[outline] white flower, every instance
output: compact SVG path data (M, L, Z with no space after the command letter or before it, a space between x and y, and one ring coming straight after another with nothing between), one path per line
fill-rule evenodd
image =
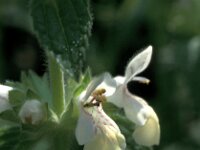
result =
M103 93L105 92L105 96L113 94L114 90L116 89L111 86L108 85L112 85L111 78L108 74L103 75L98 78L95 78L89 85L87 89L81 94L78 101L79 103L80 112L80 116L77 125L75 134L79 145L84 145L84 149L87 150L121 150L125 149L126 146L125 139L116 123L108 116L106 114L102 109L101 100L103 101L105 97ZM107 87L108 92L101 89L104 85ZM102 83L103 79L105 82Z
M39 101L34 99L32 100L28 100L24 103L19 112L19 116L22 122L24 123L35 124L33 125L40 123L44 118L45 120L45 116L46 114L44 109L44 105Z
M127 83L131 81L131 80L136 81L138 81L143 83L147 83L150 81L149 80L143 77L136 77L136 75L142 72L148 65L151 59L152 53L152 48L153 47L149 46L130 61L125 71L125 76L118 76L113 79L116 82L112 84L116 86L116 90L114 94L108 97L107 96L108 101L114 104L119 107L124 109L127 118L136 124L136 128L133 134L133 136L135 140L138 144L147 146L158 145L160 140L160 127L158 118L156 114L152 108L141 98L137 96L130 93L127 88Z
M11 109L11 106L8 99L9 94L9 90L10 92L13 88L8 86L2 85L0 85L0 113L6 110Z

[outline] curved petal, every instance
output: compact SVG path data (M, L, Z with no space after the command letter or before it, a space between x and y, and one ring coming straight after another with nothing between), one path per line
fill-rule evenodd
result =
M133 134L133 136L136 142L141 145L147 146L158 145L160 140L160 127L157 115L156 114L150 106L149 105L149 109L150 115L147 121L144 126L137 126Z
M115 105L120 108L123 108L124 104L124 100L123 102L124 96L124 86L122 85L120 86L118 86L114 94L108 97L107 96L107 101Z
M125 71L126 83L127 83L136 75L140 73L149 65L152 55L152 46L148 46L146 49L137 55L131 60L127 66L126 70Z
M8 86L2 85L0 85L0 113L6 110L11 109L11 106L8 99L9 95L9 90L10 92L13 88Z
M89 111L87 110L92 116L96 126L101 126L101 127L106 125L109 126L113 127L115 130L115 131L120 132L120 130L117 124L106 114L102 108L102 105L101 105L97 107L92 107L94 108L89 110Z
M116 84L115 79L114 81L109 73L105 73L97 77L93 78L93 79L88 86L86 90L85 97L82 98L82 102L83 101L87 100L94 90L97 89L103 88L107 90L106 91L105 96L109 96L113 94L114 93L116 88Z
M97 77L94 77L92 81L91 81L87 87L85 95L82 99L82 101L83 101L87 100L92 93L97 87L100 83L101 85L101 82L103 82L105 74L103 74Z
M75 135L79 145L83 145L87 143L93 139L95 135L95 129L93 121L90 115L83 111L85 110L81 110L77 125L75 132Z
M125 80L125 77L123 76L117 76L113 79L116 81L117 85L118 86L124 84Z
M98 86L97 87L96 89L101 89L102 88L106 90L105 96L107 97L108 96L114 95L112 94L115 92L117 84L115 80L113 79L109 73L105 73L104 76L103 82Z
M126 146L125 139L123 135L117 131L112 126L106 125L104 126L102 126L101 130L94 139L90 142L86 144L85 143L84 150L116 150L124 150Z
M27 123L36 124L40 123L45 117L45 111L43 105L40 101L34 99L32 100L27 100L22 106L19 112L19 114L18 114L23 123Z
M137 96L133 95L126 89L125 88L124 97L124 110L127 117L127 118L133 122L138 125L143 125L145 124L147 120L149 115L148 104L141 98Z
M14 88L8 86L2 85L0 85L0 99L8 99L9 91L10 91Z

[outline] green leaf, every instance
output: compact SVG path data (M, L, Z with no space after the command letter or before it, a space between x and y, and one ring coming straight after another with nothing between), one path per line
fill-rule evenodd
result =
M20 123L20 121L15 111L13 110L7 110L5 111L0 114L0 118L4 120L13 122L14 123Z
M84 85L85 89L88 85L92 78L91 71L89 67L88 67L85 72L83 76L82 77L82 81L80 82Z
M81 93L82 91L86 90L87 87L92 78L90 69L88 67L85 72L81 77L80 84L76 87L74 91L73 96L77 98Z
M40 99L40 98L37 94L30 90L28 90L26 95L27 97L27 99Z
M38 94L38 95L44 102L48 102L51 106L52 97L51 92L49 86L47 75L48 74L44 74L43 77L40 77L33 72L31 71L29 71L29 80L30 80L33 87L29 89L32 89L34 93Z
M65 106L65 96L64 79L64 75L63 70L62 70L60 65L57 60L51 52L49 52L48 55L49 69L50 81L51 85L52 99L52 103L53 109L59 117L63 113Z
M32 0L30 5L31 9L31 14L33 18L33 22L34 28L37 33L38 38L41 44L45 50L49 50L54 52L62 65L67 74L78 79L79 74L83 70L84 66L84 53L88 46L88 38L90 34L92 23L91 15L89 11L89 5L88 0Z
M26 99L29 99L38 98L38 99L48 103L51 107L52 101L52 95L50 90L48 81L47 74L44 74L43 77L38 76L38 75L31 71L30 70L27 74L23 72L22 71L21 78L21 82L18 82L6 81L6 85L10 86L15 88L15 90L11 91L9 95L9 99L11 99L11 103L15 104Z
M20 105L21 104L25 101L26 97L26 93L22 91L16 89L9 92L9 101L12 106Z

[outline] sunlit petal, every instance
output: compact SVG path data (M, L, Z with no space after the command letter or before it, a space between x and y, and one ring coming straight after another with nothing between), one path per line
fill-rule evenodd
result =
M97 135L92 141L88 143L84 146L84 150L116 150L124 150L126 146L125 141L125 139L123 135L117 131L116 130L116 129L111 126L107 125L103 126L102 127Z
M14 88L8 86L2 85L0 85L0 99L8 99L9 91L10 91Z
M0 113L6 110L11 109L11 106L8 99L9 95L9 90L10 92L13 88L8 86L2 85L0 85Z
M105 74L103 74L97 77L94 77L93 79L89 84L86 90L86 93L83 95L85 95L82 99L83 101L87 100L92 93L97 87L98 86L103 82Z
M140 73L149 65L152 55L152 46L148 46L147 48L137 55L131 60L127 66L126 71L125 69L125 73L126 83L127 83L136 75Z
M114 77L115 82L116 80L117 86L124 84L125 81L125 77L123 76L118 76Z
M127 117L127 118L133 122L138 125L144 125L146 123L148 116L148 110L146 108L148 104L141 98L131 94L132 93L129 93L127 89L125 89L124 96L123 101L124 99L124 110Z
M75 133L76 137L77 140L79 145L83 145L87 143L93 139L95 135L95 128L93 120L91 115L86 112L81 108L81 110L77 125Z
M107 97L107 101L115 105L120 108L123 108L124 104L124 86L118 86L115 92L112 96Z
M158 145L160 140L160 128L158 118L156 114L150 106L149 107L149 111L150 115L144 126L137 126L133 134L133 136L136 142L141 145L147 146Z
M115 92L117 84L115 80L113 79L109 73L105 73L104 76L103 82L95 89L102 89L102 88L106 90L106 93L103 95L107 96L105 97L113 95L114 91Z

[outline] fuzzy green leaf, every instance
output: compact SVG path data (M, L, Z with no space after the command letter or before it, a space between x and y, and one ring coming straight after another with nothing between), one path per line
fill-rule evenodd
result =
M22 104L26 98L26 93L22 91L20 91L16 89L9 92L9 101L12 106L14 106Z
M88 0L42 0L44 1L38 0L32 0L30 5L31 9L31 14L33 18L33 24L39 40L44 49L52 51L56 54L68 75L72 76L76 76L76 80L77 79L84 66L84 52L87 48L88 44L88 37L90 34L92 24L89 9L89 5Z
M53 109L59 117L63 113L65 106L65 97L64 80L64 75L63 70L62 70L60 65L55 57L52 53L47 53L48 57L49 71L51 89L52 97L52 103Z
M23 72L22 71L21 78L21 82L17 82L7 81L6 83L7 85L15 88L15 90L11 91L9 94L9 98L12 104L14 105L18 104L22 101L29 99L34 99L36 98L42 101L48 103L51 107L52 103L52 95L50 90L48 81L47 74L44 74L43 77L38 76L38 75L31 71L30 70L27 74Z

